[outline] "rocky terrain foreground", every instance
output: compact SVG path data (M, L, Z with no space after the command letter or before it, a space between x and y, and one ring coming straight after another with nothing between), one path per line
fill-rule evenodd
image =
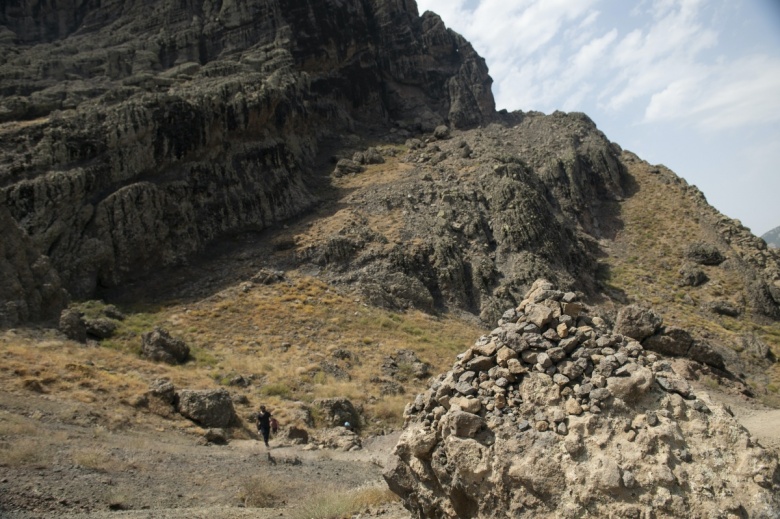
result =
M777 517L780 413L740 394L688 383L681 377L694 363L685 359L668 360L643 348L631 335L647 334L647 319L620 319L622 335L611 329L572 293L558 291L540 281L518 308L507 311L497 327L456 358L453 370L434 378L429 391L408 398L405 430L385 435L363 434L358 443L342 431L314 430L308 444L290 442L295 423L288 419L269 451L240 427L233 429L226 445L205 441L208 432L173 414L163 416L147 402L135 408L126 402L107 406L90 396L91 378L82 378L80 393L46 392L32 382L20 387L8 383L22 377L3 371L0 398L0 506L1 516L16 519L63 517L74 519L342 517L401 519L412 517L578 517L584 514L609 517ZM13 349L14 331L2 334L6 357ZM91 356L99 366L107 357L95 354ZM389 494L381 475L400 498ZM358 495L359 505L342 506Z
M12 518L357 517L778 517L778 436L780 421L780 251L708 204L704 194L664 166L650 164L608 139L585 114L496 111L487 64L464 39L411 0L10 0L0 5L0 513ZM269 405L284 424L269 453L260 448L251 422L260 404Z
M3 393L0 397L0 436L8 440L22 430L27 444L35 452L5 451L0 463L0 517L21 519L59 517L78 518L219 518L324 517L329 508L328 498L348 500L351 492L378 495L356 510L389 518L406 516L381 482L382 462L398 435L366 439L360 451L306 450L304 445L286 447L274 439L270 451L255 439L235 439L226 445L205 444L195 436L170 430L170 425L159 423L156 429L137 428L130 431L112 431L91 423L88 407L45 398Z
M572 518L590 515L601 517L734 517L771 518L780 516L780 468L776 454L756 443L728 410L715 402L706 392L694 390L669 362L643 350L638 340L648 335L646 317L620 315L614 332L601 319L584 314L575 294L556 291L548 281L536 282L518 308L507 311L496 329L482 337L406 409L407 423L384 478L416 518L445 517L529 517Z

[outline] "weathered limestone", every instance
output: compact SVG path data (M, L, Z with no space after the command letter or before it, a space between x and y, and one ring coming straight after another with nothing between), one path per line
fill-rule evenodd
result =
M696 393L669 363L644 350L637 340L611 331L602 320L590 317L584 304L579 319L566 325L578 342L563 349L557 329L566 314L539 320L539 307L559 301L563 295L546 282L537 282L518 308L504 313L500 326L459 356L451 371L436 378L426 392L418 396L405 410L406 426L384 475L391 489L402 498L407 509L417 518L495 517L552 518L591 515L603 517L716 517L725 510L740 510L751 517L772 518L780 512L780 471L777 458L754 443L726 409L714 404L708 395ZM527 348L518 356L506 342L509 330L519 330ZM639 337L661 325L653 318L633 320L647 323ZM668 330L669 336L685 338L681 331ZM510 361L522 368L509 371Z

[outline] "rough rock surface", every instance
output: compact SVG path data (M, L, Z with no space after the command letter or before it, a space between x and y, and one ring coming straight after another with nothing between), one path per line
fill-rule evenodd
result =
M87 341L87 328L84 319L83 313L77 309L73 308L69 308L62 311L59 320L59 330L67 337L72 340L83 343Z
M61 311L69 301L68 293L63 289L59 275L49 259L37 249L34 242L2 203L2 196L0 195L0 268L0 327L13 326L26 321L45 321L57 319Z
M203 427L210 428L227 428L234 424L237 419L230 395L224 388L215 390L180 390L176 392L176 409L182 415L192 420Z
M334 427L319 430L315 438L315 443L323 448L327 448L345 451L357 450L361 448L361 441L359 436L354 432L343 427Z
M376 0L335 2L251 0L245 2L175 1L88 2L67 0L50 5L34 0L20 0L0 10L0 117L3 148L0 157L0 226L13 230L14 240L24 244L10 261L0 254L11 291L0 290L1 321L54 318L63 306L60 282L76 298L90 297L100 287L112 287L164 265L178 265L219 237L236 231L267 228L314 205L318 196L310 189L322 143L339 150L342 135L365 125L388 128L397 125L414 131L431 130L444 123L461 128L484 123L496 115L486 63L461 36L446 28L437 14L419 15L415 1Z
M180 339L172 337L167 330L157 327L153 331L142 334L142 355L152 360L165 362L171 364L178 364L186 362L189 358L189 347Z
M378 183L354 196L352 216L327 236L297 252L299 260L319 266L330 280L359 286L368 303L391 308L464 309L481 317L485 322L495 322L506 307L518 304L527 288L538 276L553 279L561 286L593 293L597 290L597 248L593 240L607 235L615 224L608 210L627 195L629 180L620 161L620 148L609 141L586 115L557 113L547 116L534 113L506 114L500 121L478 129L454 132L455 137L443 141L427 136L425 142L410 140L408 153L399 159L411 172L392 184ZM400 226L396 235L379 234L371 222L397 218ZM465 159L461 150L470 149Z
M149 389L143 396L138 405L148 408L151 412L164 417L171 417L175 411L176 401L176 393L174 385L168 379L158 379L151 384Z
M542 280L536 283L520 306L507 312L497 328L460 356L451 371L438 377L405 411L407 425L395 449L393 459L384 476L415 518L524 517L572 518L587 515L602 517L724 517L730 515L770 519L780 515L780 471L777 458L757 445L729 413L703 393L694 393L689 384L672 369L671 364L644 350L638 342L599 325L585 313L576 318L566 313L561 302L566 295Z
M616 333L622 334L639 341L641 341L651 336L657 332L662 324L662 318L650 309L637 305L630 305L620 309L618 313L614 328Z
M343 427L346 422L349 422L354 429L360 426L359 418L359 414L350 400L342 397L318 399L313 402L313 405L321 410L324 424L327 427L336 428Z

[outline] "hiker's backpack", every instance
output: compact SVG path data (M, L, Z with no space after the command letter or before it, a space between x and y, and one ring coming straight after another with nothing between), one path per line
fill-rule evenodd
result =
M276 434L278 431L279 426L278 422L275 418L271 418L269 424L270 422L270 426L272 433Z

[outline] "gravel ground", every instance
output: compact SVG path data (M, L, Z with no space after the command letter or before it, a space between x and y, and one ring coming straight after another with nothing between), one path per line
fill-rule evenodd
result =
M73 401L61 401L52 396L33 393L0 391L0 517L7 519L57 518L62 519L144 518L155 519L296 517L297 513L315 498L370 484L383 485L381 474L388 455L397 441L398 433L364 439L362 451L350 452L327 450L307 450L300 446L273 445L269 452L258 442L250 439L234 440L224 446L204 445L198 436L154 415L147 415L121 427L106 428L106 417L112 410ZM780 411L768 408L738 393L699 387L727 406L762 446L780 452ZM396 502L360 511L354 518L410 519L410 514ZM270 493L271 498L263 500L262 491Z
M381 475L383 462L395 443L397 435L365 439L363 450L352 452L325 450L308 451L299 446L283 447L272 445L269 452L256 440L234 440L225 446L203 445L195 435L160 426L111 431L90 423L88 418L94 411L84 404L59 402L43 396L0 392L0 420L9 423L36 423L35 429L24 436L0 434L0 479L0 517L14 519L50 518L244 518L288 517L315 497L382 482ZM396 503L365 511L361 515L395 519L408 518L409 514ZM262 502L262 506L252 506L251 500ZM263 499L263 492L271 493L271 498Z

